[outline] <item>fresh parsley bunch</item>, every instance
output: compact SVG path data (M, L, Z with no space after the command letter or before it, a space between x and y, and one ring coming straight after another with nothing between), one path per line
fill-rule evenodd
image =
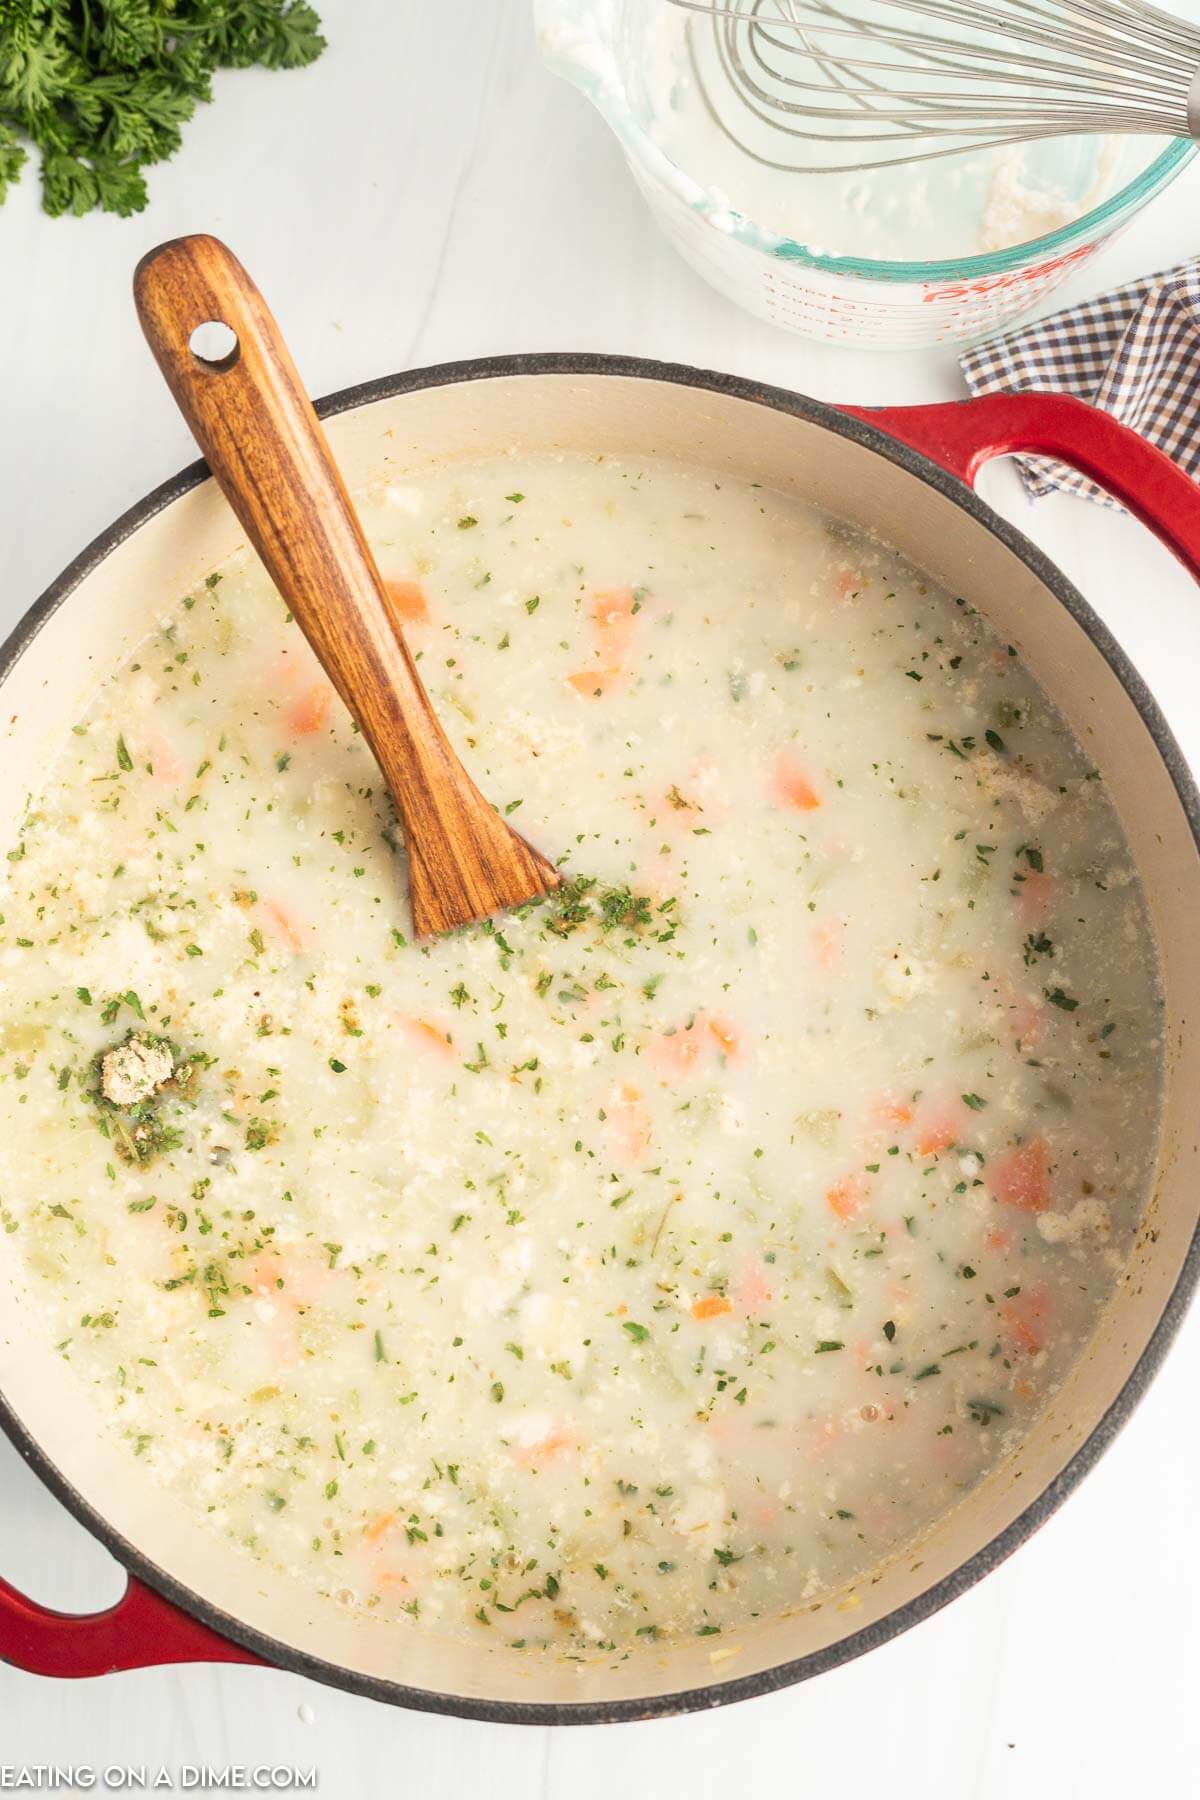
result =
M128 217L147 205L144 168L174 154L181 144L181 129L199 102L211 100L211 75L219 68L261 65L275 69L303 66L314 60L325 46L317 14L307 0L0 0L0 202L27 159L26 139L40 153L43 205L50 215L82 215L96 208Z

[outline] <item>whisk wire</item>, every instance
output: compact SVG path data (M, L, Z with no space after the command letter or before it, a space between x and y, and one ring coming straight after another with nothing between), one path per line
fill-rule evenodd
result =
M819 143L841 150L840 161L810 167L858 170L1065 135L1146 133L1200 138L1200 30L1144 0L975 0L870 0L853 10L825 0L670 0L690 17L686 31L692 67L704 103L723 133L766 167L810 170L781 156L788 143ZM699 40L707 20L724 99L767 130L766 142L748 142L719 103L702 65ZM901 156L859 155L859 145L902 148Z

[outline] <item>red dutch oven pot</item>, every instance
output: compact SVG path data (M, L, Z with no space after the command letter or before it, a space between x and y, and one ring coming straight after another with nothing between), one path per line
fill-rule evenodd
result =
M1094 1337L1020 1449L920 1540L835 1604L800 1606L726 1636L716 1657L706 1641L647 1645L627 1657L566 1664L348 1615L204 1532L90 1416L86 1398L20 1302L15 1271L0 1264L0 1424L49 1488L130 1571L127 1592L112 1609L86 1618L49 1611L0 1580L0 1659L43 1676L84 1677L164 1663L233 1662L279 1665L384 1701L503 1722L591 1723L675 1714L770 1691L840 1664L923 1620L996 1566L1051 1514L1106 1448L1145 1390L1179 1322L1200 1270L1200 1186L1193 1097L1200 1088L1200 978L1193 921L1200 916L1200 795L1152 696L1075 587L1030 543L977 498L969 485L989 458L1032 451L1064 460L1108 490L1200 579L1200 490L1164 456L1108 416L1065 396L1025 395L891 409L836 408L747 380L625 358L550 355L461 363L391 377L333 396L319 406L351 490L457 457L561 449L688 461L791 492L871 531L981 610L1019 652L1099 767L1126 828L1162 953L1168 1053L1163 1139L1157 1174L1132 1259ZM190 585L239 546L240 531L201 463L147 497L95 541L32 607L0 653L0 823L9 837L62 728L145 630L154 596Z

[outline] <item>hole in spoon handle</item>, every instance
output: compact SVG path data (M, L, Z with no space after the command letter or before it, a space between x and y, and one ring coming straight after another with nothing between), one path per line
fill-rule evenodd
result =
M240 355L240 344L236 332L224 320L210 319L197 325L188 339L188 346L196 361L211 372L224 372L233 367Z

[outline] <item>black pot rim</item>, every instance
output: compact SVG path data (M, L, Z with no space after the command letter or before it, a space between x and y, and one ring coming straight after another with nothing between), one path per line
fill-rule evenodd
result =
M624 1723L681 1715L767 1694L831 1670L894 1638L946 1606L998 1566L1048 1519L1103 1455L1142 1399L1178 1330L1200 1276L1200 1230L1198 1226L1169 1299L1138 1361L1110 1406L1062 1470L1004 1530L941 1581L868 1627L826 1648L758 1672L705 1687L636 1699L577 1703L492 1701L420 1689L353 1671L279 1642L220 1611L152 1562L111 1526L55 1466L0 1392L0 1427L45 1486L132 1576L217 1634L251 1651L268 1664L368 1698L420 1711L492 1723L539 1725ZM629 356L585 353L533 353L458 361L390 375L333 393L315 404L322 418L428 388L516 375L619 376L694 388L771 408L816 424L897 464L951 500L1025 563L1091 639L1133 702L1168 772L1200 855L1200 792L1169 726L1139 672L1078 590L1026 536L991 510L959 479L875 426L829 405L752 379ZM91 573L142 526L209 477L206 463L198 460L148 494L93 540L32 605L0 648L1 683L49 619Z

